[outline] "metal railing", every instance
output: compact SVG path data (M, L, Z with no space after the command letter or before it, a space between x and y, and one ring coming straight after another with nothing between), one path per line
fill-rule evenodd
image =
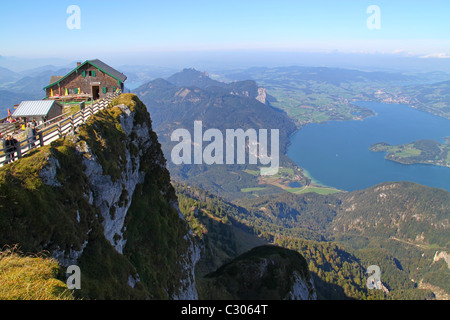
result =
M62 115L45 123L37 128L40 129L34 137L28 138L18 141L12 146L3 147L5 146L0 144L0 167L15 160L22 158L25 154L34 149L48 144L56 140L66 134L75 131L75 128L83 124L93 115L109 106L109 105L113 98L117 97L121 93L114 93L107 97L69 116ZM59 118L61 119L55 122Z

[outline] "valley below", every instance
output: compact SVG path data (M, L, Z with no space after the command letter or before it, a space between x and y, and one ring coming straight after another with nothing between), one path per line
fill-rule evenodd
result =
M208 93L208 100L221 87L235 95L243 95L241 99L253 101L258 95L255 85L265 89L265 105L285 115L295 126L284 127L281 162L278 173L272 176L260 176L258 166L250 165L172 166L169 161L168 165L187 219L205 242L205 251L216 257L217 264L202 270L202 275L212 272L223 263L263 241L297 251L305 256L321 299L432 299L445 297L442 292L448 291L449 268L443 263L433 263L434 254L449 252L448 213L450 209L448 168L432 166L422 167L403 172L401 165L384 159L368 148L379 140L395 143L431 137L437 140L447 135L448 120L401 105L379 103L373 94L383 81L379 79L363 85L357 81L347 83L343 74L330 84L326 75L320 80L300 80L294 77L308 77L308 72L291 68L277 74L277 70L250 70L221 77L235 80L228 84L210 79L189 69L166 79L185 89L183 98L163 97L156 91L161 82L143 86L137 90L157 120L161 109L166 115L182 105L192 121L199 110L194 105L202 105L208 110L217 106L191 94ZM174 113L168 120L154 121L167 158L171 149L167 136L172 121L189 129L189 122ZM234 103L225 107L231 112L221 118L221 123L205 120L205 112L201 113L203 122L221 130L241 124L244 129L253 126L242 122L245 116L233 111ZM381 266L384 291L366 290L367 270L369 265ZM274 128L273 123L264 121L257 124L258 128ZM311 87L322 95L314 97ZM345 101L332 95L347 96ZM246 243L246 249L236 249ZM227 101L222 97L213 101ZM220 238L214 233L220 229ZM427 206L431 198L434 205ZM201 258L199 265L204 266Z

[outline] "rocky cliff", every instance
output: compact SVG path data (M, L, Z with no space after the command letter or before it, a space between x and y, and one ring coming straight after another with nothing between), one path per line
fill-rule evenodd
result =
M295 299L316 299L316 292L304 258L297 252L271 246L258 247L236 257L243 250L232 250L229 258L234 260L218 269L208 277L199 276L193 271L202 251L204 259L218 259L204 253L206 249L211 249L211 243L194 236L180 209L161 148L146 107L134 94L123 94L112 101L110 107L96 114L74 132L46 146L30 151L25 157L0 169L0 246L18 247L21 252L49 256L55 259L63 270L75 266L81 272L80 289L74 290L75 298L103 300L110 299ZM241 236L232 239L224 238L222 231L211 228L208 237L231 241L223 246L239 247L236 241L243 241ZM202 263L208 266L213 265L215 270L220 263Z
M250 299L273 300L316 300L317 296L314 283L307 266L307 263L303 256L297 252L276 246L268 245L264 245L252 249L237 257L214 272L206 276L201 285L202 294L209 299L233 299L246 300Z
M62 266L77 265L81 271L81 289L75 293L81 297L91 299L196 299L198 295L195 287L194 266L199 257L199 250L183 217L180 213L175 195L156 134L152 130L151 120L146 108L135 95L125 94L112 101L111 107L95 115L73 135L69 135L47 146L34 150L21 160L2 168L0 172L0 245L19 245L23 252L47 252L59 261Z

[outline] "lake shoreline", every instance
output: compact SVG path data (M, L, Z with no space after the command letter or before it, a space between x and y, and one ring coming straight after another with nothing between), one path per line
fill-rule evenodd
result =
M436 139L449 136L450 120L402 104L387 104L374 101L358 101L352 103L373 110L375 114L358 121L332 121L305 125L292 136L286 154L296 165L302 169L303 173L314 185L348 191L360 190L387 181L410 181L433 187L442 188L450 192L450 182L444 181L447 176L450 181L450 170L445 166L431 166L427 164L402 164L391 160L387 161L382 154L377 154L369 150L370 146L379 141L387 141L391 144L398 144L420 139L415 138Z

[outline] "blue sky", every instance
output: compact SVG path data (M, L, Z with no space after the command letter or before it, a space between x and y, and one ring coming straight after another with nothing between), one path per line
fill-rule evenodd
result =
M407 1L399 0L336 0L296 1L281 0L275 1L255 0L187 1L99 0L24 0L8 1L0 0L0 55L24 57L55 57L79 60L105 56L118 57L149 53L216 51L257 51L356 52L400 54L427 57L450 57L450 0ZM70 15L66 12L69 5L77 5L80 9L81 28L77 30L68 30L66 22ZM366 11L370 5L377 5L380 9L381 30L370 30L365 23L370 16Z

